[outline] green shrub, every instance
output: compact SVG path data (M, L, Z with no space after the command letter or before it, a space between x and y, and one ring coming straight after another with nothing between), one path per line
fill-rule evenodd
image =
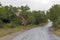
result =
M11 23L5 24L5 26L3 27L12 28L16 27L16 23L15 25L12 21Z
M4 23L0 20L0 28L3 28L4 27Z
M53 27L56 27L54 28L60 30L60 20L59 19L53 23Z

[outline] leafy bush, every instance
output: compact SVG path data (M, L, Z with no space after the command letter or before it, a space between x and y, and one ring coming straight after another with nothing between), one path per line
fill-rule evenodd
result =
M15 25L12 21L11 23L5 24L4 27L7 28L5 27L9 28L12 28L16 27L16 23Z
M54 22L53 27L56 27L54 28L60 30L60 19L58 19L58 20Z
M49 8L51 9L47 12L47 16L52 22L53 20L53 26L55 29L59 29L60 31L60 5L56 5L58 4L55 5L51 7L53 8Z
M3 28L4 27L4 23L0 20L0 28Z
M41 10L35 11L37 10L31 11L30 12L30 8L26 5L26 6L17 7L13 7L12 5L8 6L1 6L0 9L0 27L4 27L13 28L17 26L18 25L23 25L21 21L23 20L19 17L21 16L26 20L27 24L27 25L34 24L39 24L43 22L46 22L47 20L46 16L44 11L39 11Z

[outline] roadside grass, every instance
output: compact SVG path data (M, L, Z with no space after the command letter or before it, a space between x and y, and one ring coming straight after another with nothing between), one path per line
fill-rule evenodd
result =
M58 36L60 36L60 30L55 30L54 33Z
M4 29L0 29L0 37L5 36L5 35L10 34L16 32L20 30L19 28L11 28L13 29L9 28L2 28Z
M59 36L60 36L60 29L57 29L53 27L51 27L52 32L56 35Z
M0 37L1 37L12 34L13 33L18 32L22 32L26 30L27 30L38 27L39 26L45 25L47 23L41 23L43 24L35 25L31 25L25 26L21 26L13 28L4 28L0 29Z
M23 32L24 30L28 30L33 28L37 26L36 25L33 25L29 26L22 26L14 28L4 28L0 29L0 37L7 36L5 35L10 35L10 34L20 31L18 32Z
M60 29L58 29L54 31L55 35L60 36Z

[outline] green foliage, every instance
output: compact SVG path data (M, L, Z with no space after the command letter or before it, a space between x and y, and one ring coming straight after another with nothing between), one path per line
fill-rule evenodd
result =
M54 21L55 22L58 18L60 15L60 5L54 5L54 7L53 5L51 9L50 7L50 9L47 13L48 17L49 15L50 20Z
M39 24L43 22L46 22L47 20L46 16L44 11L30 11L30 8L27 5L26 6L21 6L21 7L13 7L11 4L10 6L0 6L0 27L2 27L3 26L3 27L14 28L15 26L17 26L17 25L21 25L21 19L20 19L20 15L22 15L23 17L27 21L27 25L30 25L30 24ZM18 15L17 15L18 14ZM3 25L4 25L4 26Z
M47 17L52 21L53 21L53 26L55 29L59 29L60 31L60 5L54 5L54 7L53 5L51 9L50 7L50 9L47 13Z
M27 18L28 25L29 24L34 24L35 20L35 17L30 13Z
M17 25L12 22L10 23L6 24L5 23L4 28L13 28L17 26Z
M28 10L31 9L27 6L21 6L20 11L21 9L20 14L21 15L27 20L27 24L39 24L43 22L46 22L47 20L46 16L44 11L32 11Z
M43 22L46 22L47 21L45 13L42 11L33 11L32 13L35 18L35 24L39 24Z
M58 20L54 22L53 27L58 30L60 30L60 19L58 19Z
M0 19L0 28L3 28L3 24L4 24Z
M12 22L16 24L19 22L18 17L16 14L18 12L18 8L16 7L14 7L10 5L11 6L1 6L0 9L0 27L4 27L2 26L8 24L6 23L14 25L10 22ZM11 26L12 25L10 25L10 26Z

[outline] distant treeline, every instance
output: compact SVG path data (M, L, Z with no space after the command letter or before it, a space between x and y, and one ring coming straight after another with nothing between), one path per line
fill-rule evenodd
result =
M17 26L24 25L32 25L30 24L34 25L33 24L37 25L41 23L47 22L47 18L44 11L39 11L41 10L37 11L36 10L30 11L30 8L26 5L27 6L15 7L11 6L13 5L7 6L2 6L2 4L0 4L0 28L8 27L13 28Z
M38 10L37 12L36 10L30 11L30 8L27 5L26 6L21 6L21 7L13 7L11 4L10 6L2 6L2 4L0 4L0 28L9 27L9 28L13 28L17 26L21 26L21 25L31 25L32 24L32 25L35 24L36 25L47 22L48 19L50 19L51 21L53 21L53 27L57 29L60 29L60 5L57 5L57 4L51 7L50 9L46 11L46 13L44 11ZM45 15L46 14L46 15Z

